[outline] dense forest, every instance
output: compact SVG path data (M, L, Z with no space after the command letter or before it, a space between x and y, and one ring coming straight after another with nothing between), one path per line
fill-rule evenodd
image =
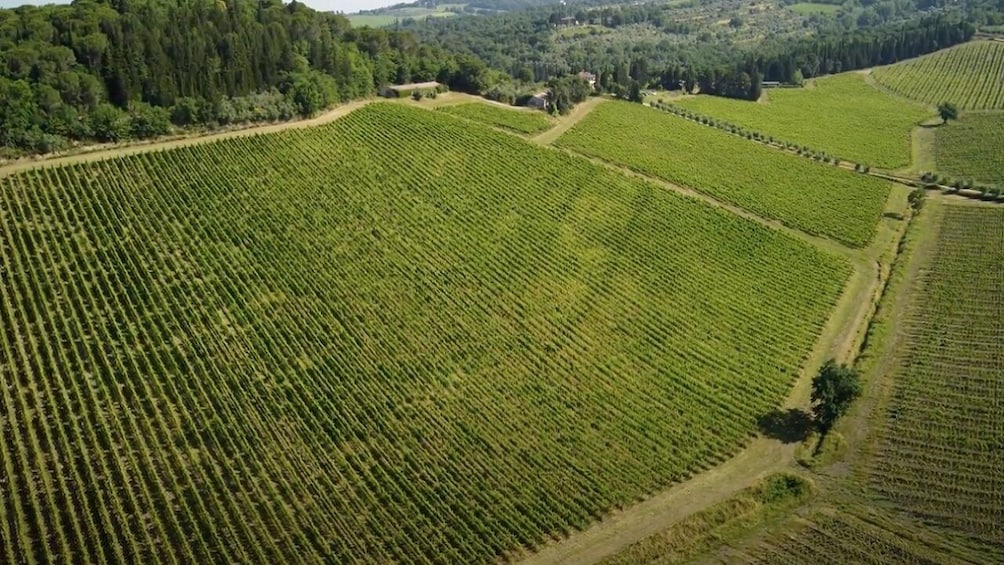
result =
M761 80L799 84L805 78L900 61L969 40L975 32L971 13L947 9L931 0L885 0L871 3L861 14L876 13L875 17L824 20L809 33L776 34L748 45L715 40L705 32L694 38L695 26L686 19L692 14L678 14L679 5L655 4L608 5L594 9L577 3L482 17L448 18L413 23L410 27L420 39L456 53L466 53L510 74L518 83L529 84L585 70L597 73L601 89L627 97L632 88L655 86L747 99L759 98ZM569 18L577 24L610 29L631 28L620 44L587 37L570 48L559 49L554 32ZM500 100L519 96L513 87L496 87ZM644 32L646 28L664 39L654 41ZM998 13L995 8L984 2L984 13ZM641 38L632 41L630 33Z
M436 80L468 90L483 90L491 76L484 64L470 57L455 57L439 47L421 46L409 32L352 28L344 17L315 11L296 1L285 5L279 0L77 0L73 4L0 10L0 143L9 151L44 152L62 149L72 140L113 141L162 135L175 126L213 125L285 119L298 115L308 115L334 103L370 95L384 84Z

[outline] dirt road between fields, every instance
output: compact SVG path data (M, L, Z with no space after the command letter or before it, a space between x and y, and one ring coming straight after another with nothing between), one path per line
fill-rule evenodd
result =
M549 145L559 138L563 134L570 129L593 110L598 105L609 99L602 97L591 97L583 103L576 105L568 115L560 118L558 125L532 138L532 141L541 145Z

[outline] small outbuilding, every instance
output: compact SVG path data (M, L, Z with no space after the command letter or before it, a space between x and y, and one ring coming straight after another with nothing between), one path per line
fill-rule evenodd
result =
M527 100L526 105L528 107L540 109L546 109L547 103L547 91L535 94Z

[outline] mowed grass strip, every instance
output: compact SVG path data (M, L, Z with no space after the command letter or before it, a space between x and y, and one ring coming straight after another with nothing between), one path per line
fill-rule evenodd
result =
M887 88L901 95L932 105L949 102L963 109L1004 109L1004 43L992 41L976 41L953 47L919 58L888 66L875 68L872 74L873 78Z
M872 238L890 189L888 183L785 153L670 114L639 105L624 102L601 104L557 141L557 145L629 167L640 172L685 186L810 233L829 237L856 247L864 247Z
M1004 387L1004 303L1001 299L1004 258L1004 208L944 205L924 213L941 213L938 239L929 257L925 257L913 286L911 305L899 330L903 337L893 376L893 391L869 479L875 491L896 504L897 508L926 522L953 529L975 542L982 542L998 554L1004 551L1004 456L1004 407L1000 401Z
M910 141L912 128L933 114L922 106L900 100L868 84L860 73L848 73L814 80L811 87L765 89L766 100L755 102L737 100L713 96L698 96L672 101L677 105L710 117L717 118L779 139L831 154L841 159L883 168L897 168L909 165L911 156Z
M957 178L966 178L985 183L1004 183L1004 112L984 112L974 113L963 113L960 119L937 127L935 133L935 160L938 172L945 173Z
M505 108L497 105L478 102L441 107L440 111L488 125L498 127L522 134L532 134L541 132L551 128L554 124L543 112L534 110Z
M248 137L55 169L40 169L0 179L0 223L4 284L0 285L1 427L4 559L13 562L85 561L90 562L489 562L508 550L589 524L597 516L727 458L753 437L757 419L784 399L851 271L847 263L785 234L600 166L449 115L395 104L373 104L323 127Z

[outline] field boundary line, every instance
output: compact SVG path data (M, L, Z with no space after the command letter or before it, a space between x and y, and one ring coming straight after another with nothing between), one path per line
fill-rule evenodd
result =
M861 399L838 429L846 436L851 444L859 446L846 460L858 471L867 466L866 462L874 448L881 425L877 420L883 416L891 393L898 353L904 337L897 324L908 310L913 298L911 290L917 275L938 236L941 227L942 203L937 201L927 202L922 212L913 214L903 240L902 249L891 266L887 287L889 293L879 304L879 310L872 316L872 320L879 320L883 327L883 333L879 336L880 342L871 344L862 351L862 360L866 365L863 375L865 389Z
M306 128L327 124L380 99L376 98L366 98L337 106L312 118L275 123L254 125L220 132L202 133L146 142L137 142L120 145L104 146L100 144L76 153L16 161L0 166L0 178L20 172L34 169L105 160L125 156L190 146L238 137L280 132L284 130Z
M836 240L826 237L813 234L788 225L779 220L766 218L744 208L723 201L694 189L651 176L626 166L597 157L589 156L571 149L553 148L581 158L586 159L594 163L628 176L638 178L667 190L673 191L686 197L696 198L707 204L724 210L774 230L780 231L825 251L853 260L860 258L865 250L852 248Z
M711 124L702 122L698 119L692 119L685 116L657 108L649 103L644 103L644 105L656 111L667 113L697 124L720 131L725 134L737 137L751 143L755 143L792 156L815 161L822 166L830 166L847 171L879 178L908 186L920 186L921 180L909 177L896 176L891 170L879 167L872 167L866 164L867 171L863 172L854 168L859 164L854 161L839 155L835 156L840 162L835 165L816 160L804 154L799 154L798 150L788 148L785 144L802 145L795 143L776 139L772 142L767 139L762 139L749 138L741 133L731 132ZM932 116L917 124L910 132L911 146L911 164L895 171L911 171L916 165L914 157L915 145L914 139L916 130L938 118ZM821 154L827 154L827 152L806 146L810 151ZM914 100L905 98L903 99L915 105L921 104ZM723 122L733 126L745 129L745 127L729 122ZM665 105L682 108L671 103Z

